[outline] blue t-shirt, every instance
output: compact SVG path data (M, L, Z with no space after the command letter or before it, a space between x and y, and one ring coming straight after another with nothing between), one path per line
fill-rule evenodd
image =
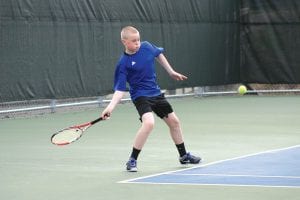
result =
M141 45L138 51L134 54L130 55L124 52L119 61L117 65L115 70L114 85L114 90L121 91L126 91L126 82L128 82L130 89L129 91L132 101L141 96L145 96L149 97L156 96L161 94L160 88L157 83L156 79L155 64L155 57L156 57L163 52L163 48L159 48L152 44L146 41L142 42L141 41Z

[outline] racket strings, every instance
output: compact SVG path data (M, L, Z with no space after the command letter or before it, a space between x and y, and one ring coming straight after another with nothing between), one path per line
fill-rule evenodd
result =
M80 138L83 132L83 130L79 128L69 128L61 131L54 135L51 140L53 144L62 145L68 144L71 143Z
M94 124L102 120L102 118L100 117L93 121L79 125L70 127L66 129L60 131L56 133L51 136L51 141L53 144L60 145L66 145L71 143L77 140L82 136L83 132L93 125Z

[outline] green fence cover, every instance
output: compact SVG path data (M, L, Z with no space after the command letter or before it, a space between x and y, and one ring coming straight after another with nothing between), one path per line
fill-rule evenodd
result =
M166 72L158 65L158 80L162 88L170 89L206 85L219 85L242 82L249 83L300 83L300 69L298 65L300 61L300 2L296 0L185 0L108 0L67 0L63 1L53 0L1 0L0 5L0 102L37 99L55 99L90 96L101 96L112 92L113 76L115 65L123 50L119 37L120 30L123 26L132 25L139 29L143 40L147 40L165 48L165 54L174 68L187 75L189 79L183 82L177 82L167 77Z

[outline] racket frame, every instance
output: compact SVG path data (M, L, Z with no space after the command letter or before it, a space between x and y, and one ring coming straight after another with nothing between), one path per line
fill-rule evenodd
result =
M78 140L79 139L80 139L84 132L85 131L90 127L95 124L99 122L104 119L101 117L98 118L94 120L93 121L78 125L73 126L66 128L63 129L55 133L51 136L51 143L58 146L62 146L70 144ZM69 142L59 143L57 143L53 142L53 138L57 135L67 130L71 130L69 129L76 129L81 131L81 132L78 137L75 137L77 138Z

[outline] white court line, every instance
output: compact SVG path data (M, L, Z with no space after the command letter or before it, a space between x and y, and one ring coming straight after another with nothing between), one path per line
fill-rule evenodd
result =
M284 188L295 189L299 189L300 187L298 186L284 186L260 185L247 185L229 184L216 184L198 183L168 183L146 182L128 182L126 183L135 184L153 185L173 185L190 186L216 186L233 187L254 187L271 188ZM120 182L118 183L122 183L124 182Z
M192 174L188 173L190 174L172 174L172 176L204 176L221 177L250 177L257 178L255 177L260 178L274 178L291 179L300 179L300 176L271 176L255 175L251 175L235 174Z
M147 176L140 177L126 180L120 181L117 183L126 183L145 184L164 184L191 185L211 185L230 186L249 186L268 187L283 187L294 188L298 188L300 187L288 186L274 186L254 185L239 185L219 184L200 184L180 183L160 183L140 182L133 182L142 179L163 175L179 172L193 169L194 168L200 168L212 165L217 164L224 162L229 161L240 159L253 156L259 155L267 153L273 153L278 151L282 151L286 150L300 147L300 143L299 145L292 146L284 148L269 150L261 152L250 154L233 158L217 161L202 165L199 165L192 167L184 169L171 171L160 173L155 174Z

